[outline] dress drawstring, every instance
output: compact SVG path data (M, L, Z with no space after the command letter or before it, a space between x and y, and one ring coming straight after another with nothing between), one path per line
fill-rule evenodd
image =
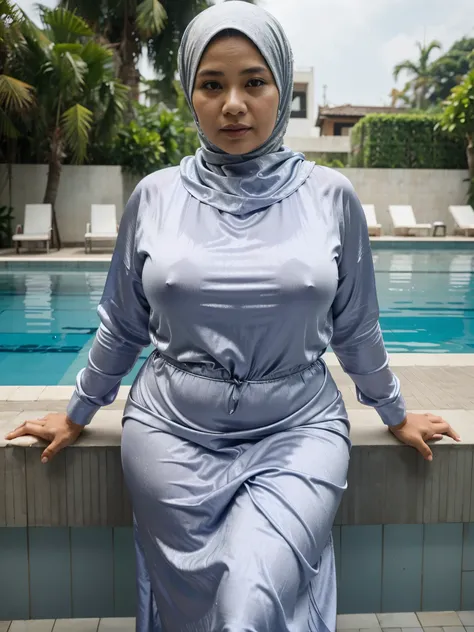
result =
M236 410L238 406L240 399L242 389L244 382L234 377L232 380L233 387L232 385L231 394L229 400L229 406L228 411L231 416Z

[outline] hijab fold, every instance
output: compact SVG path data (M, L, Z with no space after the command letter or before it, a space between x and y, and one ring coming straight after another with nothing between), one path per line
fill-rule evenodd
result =
M293 57L289 42L279 22L265 10L242 0L232 0L212 7L199 14L189 25L184 33L179 52L178 61L180 78L186 98L196 122L201 145L195 155L184 158L180 165L182 182L188 192L200 201L223 211L238 215L244 215L267 207L284 199L297 190L310 174L315 165L304 160L304 155L283 146L283 140L290 117L293 91ZM274 77L279 93L279 105L277 119L273 132L264 144L250 153L243 155L228 154L211 143L201 130L192 102L192 95L196 76L202 55L210 42L216 35L227 29L235 30L243 34L256 46L267 63Z

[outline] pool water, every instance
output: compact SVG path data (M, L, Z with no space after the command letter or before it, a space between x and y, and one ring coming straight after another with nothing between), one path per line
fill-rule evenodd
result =
M73 385L77 373L84 365L98 325L96 308L101 296L107 274L105 269L85 272L75 270L58 272L31 268L21 271L0 270L0 385ZM474 353L474 252L449 250L397 251L382 250L373 252L381 314L381 325L389 353ZM150 350L143 350L141 358L130 375L124 379L123 384L130 384Z

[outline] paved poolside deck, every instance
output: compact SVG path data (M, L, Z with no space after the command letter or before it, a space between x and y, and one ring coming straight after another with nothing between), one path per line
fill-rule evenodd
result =
M442 612L398 613L342 615L338 616L337 627L338 632L474 632L474 611L457 612ZM108 619L70 619L0 622L0 632L135 632L135 620L131 618L110 618Z

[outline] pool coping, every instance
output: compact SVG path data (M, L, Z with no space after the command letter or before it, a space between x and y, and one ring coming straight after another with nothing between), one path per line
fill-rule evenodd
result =
M447 438L433 444L434 462L429 464L413 449L400 443L387 429L374 409L362 406L356 399L353 382L337 365L335 355L328 358L332 374L344 398L351 426L352 453L349 474L349 488L335 522L341 525L372 524L409 524L463 522L474 522L474 394L471 388L474 378L474 358L462 358L470 365L447 368L435 364L425 365L433 357L422 355L410 359L423 363L397 369L409 411L424 413L428 411L445 418L463 438L461 444ZM63 412L74 386L12 386L0 388L0 488L6 490L3 506L0 496L0 526L131 526L131 509L122 476L120 451L123 410L131 386L122 386L114 403L99 410L78 441L60 454L47 466L41 465L40 458L43 443L31 438L18 446L4 440L4 435L24 421L42 417L49 412Z
M462 523L474 521L474 410L432 411L443 416L462 434L463 442L458 444L448 437L433 445L434 462L427 462L414 449L400 443L385 427L375 412L349 409L348 413L352 426L351 435L352 447L348 478L348 487L334 521L335 525ZM43 527L132 526L132 508L123 477L121 458L122 412L118 410L101 410L75 444L62 451L47 465L41 464L40 457L45 444L35 440L34 444L13 445L2 438L4 434L26 419L35 418L46 412L42 410L4 413L0 415L0 487L5 490L4 507L0 506L0 526L21 527L30 526Z

